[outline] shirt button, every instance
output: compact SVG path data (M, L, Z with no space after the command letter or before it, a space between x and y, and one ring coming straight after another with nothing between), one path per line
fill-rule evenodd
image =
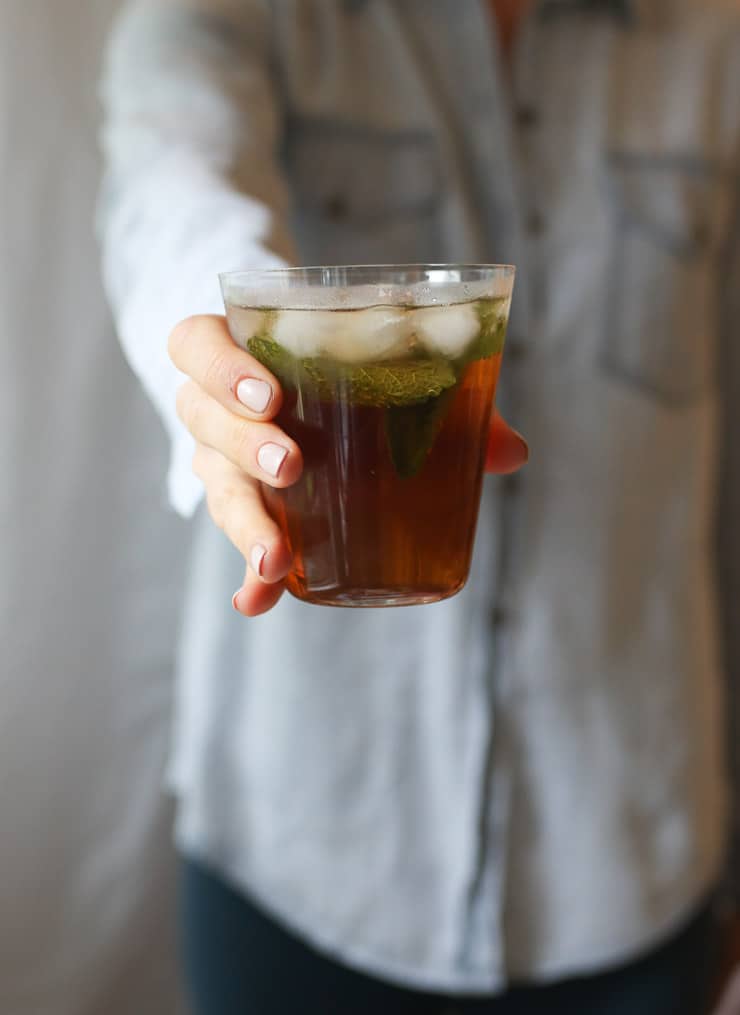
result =
M519 339L515 338L511 338L506 341L504 349L504 355L507 362L512 364L521 362L527 356L527 349L523 342Z
M711 228L708 223L702 223L696 225L693 231L693 240L695 245L699 247L704 246L710 242L711 238Z
M526 223L526 228L529 235L535 237L541 236L544 232L546 227L546 223L543 215L537 211L533 211L527 216Z
M503 627L507 621L508 617L505 607L497 604L492 608L490 617L491 625L495 628Z
M515 113L515 120L517 125L521 128L527 129L535 127L539 124L539 115L536 109L531 106L520 106Z
M349 210L346 199L340 194L334 194L326 201L324 209L326 217L331 221L337 222L345 220L348 216Z
M501 477L501 483L504 494L509 497L515 497L521 492L522 480L519 472L514 472Z

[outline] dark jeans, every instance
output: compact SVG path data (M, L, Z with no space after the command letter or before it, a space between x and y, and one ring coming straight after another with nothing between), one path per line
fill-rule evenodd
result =
M703 1015L714 947L711 909L708 905L669 941L637 961L598 975L568 980L547 986L514 988L495 998L457 999L398 988L349 969L321 955L275 923L201 864L185 861L182 888L184 957L195 1015L429 1015L536 1015L540 1013L573 1015Z

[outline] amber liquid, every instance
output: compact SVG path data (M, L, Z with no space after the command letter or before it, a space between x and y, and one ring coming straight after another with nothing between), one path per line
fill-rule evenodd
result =
M341 606L389 606L431 603L456 594L467 580L476 528L491 411L501 360L500 354L469 364L441 421L434 443L418 472L409 477L400 476L390 453L385 408L352 406L339 395L334 401L322 401L309 391L287 392L277 423L300 444L304 454L304 472L297 484L284 490L264 489L269 509L279 521L294 555L294 565L287 579L288 590L299 599L317 604Z

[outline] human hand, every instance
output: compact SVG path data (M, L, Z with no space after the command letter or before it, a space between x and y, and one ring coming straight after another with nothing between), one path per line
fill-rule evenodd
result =
M246 616L255 616L270 610L283 593L283 581L291 566L291 553L279 528L264 505L261 483L280 489L294 484L302 474L303 462L300 447L272 421L281 408L282 395L278 381L263 365L233 342L223 316L197 316L179 323L169 337L169 353L176 366L190 378L178 392L177 413L196 441L193 470L204 484L210 516L243 556L247 565L243 586L233 596L234 609ZM486 471L507 474L526 464L528 453L526 442L495 413L486 456Z
M527 463L529 458L529 447L524 437L508 425L496 409L491 422L484 471L497 474L508 474L517 471Z

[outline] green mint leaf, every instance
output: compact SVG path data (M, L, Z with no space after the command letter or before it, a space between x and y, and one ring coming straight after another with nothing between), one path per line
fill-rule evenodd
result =
M299 362L293 355L271 339L261 333L247 340L247 351L266 367L280 382L282 386L290 388L296 387L299 376Z
M327 401L343 399L353 405L383 407L414 405L436 397L456 383L456 374L452 365L445 360L405 360L359 365L351 365L320 357L299 359L271 340L260 336L255 336L247 342L248 351L272 372L285 387L294 388L303 385L312 390L318 398Z
M386 436L392 461L397 474L403 479L411 478L420 472L434 444L446 413L454 400L457 388L452 386L439 395L420 404L388 408L385 417Z
M503 350L507 326L507 319L503 309L504 300L499 299L478 300L476 307L481 326L479 333L457 362L459 372L474 361L500 354Z
M456 382L456 375L452 366L445 360L412 360L352 366L318 358L303 360L303 367L315 385L320 397L328 399L343 397L351 404L361 406L391 407L414 405L436 397Z

